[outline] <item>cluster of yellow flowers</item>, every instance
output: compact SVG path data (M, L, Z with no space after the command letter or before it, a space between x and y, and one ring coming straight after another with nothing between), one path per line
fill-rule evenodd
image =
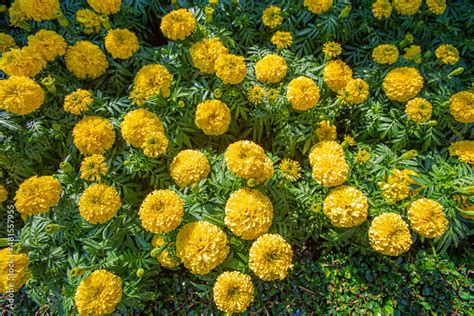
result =
M374 16L379 19L390 18L393 8L400 15L404 15L409 16L418 13L422 3L422 0L376 0L373 4L372 9ZM425 0L429 11L434 14L438 15L443 14L447 7L446 4L446 0Z

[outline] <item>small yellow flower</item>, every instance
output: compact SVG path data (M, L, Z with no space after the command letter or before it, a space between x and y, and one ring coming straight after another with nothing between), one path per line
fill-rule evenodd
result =
M363 164L370 160L371 155L370 154L366 149L360 149L357 153L355 158L355 162L358 164Z
M446 2L446 0L426 0L426 5L427 5L430 12L437 15L443 14L447 7Z
M288 67L286 62L284 58L275 54L271 54L264 57L256 63L255 68L255 72L257 80L263 83L277 83L281 82L286 75Z
M172 269L177 267L180 265L179 261L178 261L172 257L169 251L165 248L159 253L156 257L160 264L162 266L166 268ZM166 243L164 238L160 237L159 235L155 235L152 240L152 244L154 248L159 248L163 247Z
M139 109L130 112L125 115L121 127L122 136L126 143L131 145L137 148L141 148L148 138L155 134L164 133L164 129L162 124L159 118L153 113L147 110L143 109Z
M246 75L247 71L245 62L243 57L235 55L229 54L220 54L217 58L215 62L215 68L217 77L221 79L225 84L237 84L243 81Z
M265 96L267 95L264 88L259 86L253 85L247 92L247 98L249 102L256 105L261 104Z
M392 0L392 4L394 9L396 10L398 14L403 15L413 15L417 13L421 5L422 1L423 0Z
M278 31L272 36L271 40L272 44L276 45L278 49L284 49L290 47L293 42L293 38L290 32Z
M115 58L122 59L127 59L133 55L139 48L139 43L136 35L132 32L126 29L115 29L113 30L109 30L107 35L105 38L105 47L108 52Z
M168 148L169 141L164 132L155 132L148 137L147 137L145 141L141 147L145 156L152 157L156 158L165 154Z
M328 140L335 140L337 136L337 133L336 126L331 124L329 121L321 121L318 128L317 128L315 132L317 136L319 141Z
M178 9L172 11L167 14L162 18L160 27L162 31L164 36L172 40L183 40L192 34L197 24L195 19L192 13L186 9Z
M312 176L316 181L319 184L326 187L331 187L343 184L346 180L349 174L349 166L345 159L343 147L334 141L325 140L319 142L313 146L309 155L309 159L312 170Z
M404 59L413 61L418 64L421 63L422 58L421 57L421 47L418 45L410 45L410 46L404 49L405 50L405 54L403 56Z
M76 115L80 115L83 112L87 111L93 102L93 95L89 90L78 89L73 92L69 94L65 97L63 106L65 111Z
M458 160L474 165L474 141L468 140L460 140L462 141L457 141L451 144L448 149L451 156L458 156Z
M338 56L342 53L342 48L340 44L336 42L332 41L328 42L325 42L322 50L326 58L326 59L330 59L334 58Z
M61 186L59 182L51 176L34 176L27 179L21 183L15 195L15 207L21 215L28 216L46 213L55 205L59 202L61 193Z
M383 196L389 203L398 202L403 200L407 198L410 194L414 193L410 186L416 183L414 179L410 176L415 176L418 174L412 170L406 169L393 169L385 182L380 183L379 185L382 191Z
M89 34L93 33L97 33L100 31L101 27L101 20L99 15L93 11L88 9L79 9L76 13L76 20L84 29L84 33Z
M299 162L295 160L287 159L283 159L279 165L279 168L284 178L291 182L294 182L300 179L302 170Z
M134 85L129 97L138 105L143 105L149 98L161 94L165 98L169 97L171 93L171 86L173 78L166 67L159 64L150 64L144 66L139 70L134 79Z
M369 95L369 86L364 80L360 78L350 79L344 88L340 90L338 94L338 98L344 102L342 103L354 104L358 104L362 103L366 101Z
M279 96L279 90L274 88L270 88L267 92L267 97L270 102L274 102Z
M326 65L323 72L323 78L325 83L333 92L337 92L345 87L347 83L352 77L352 71L350 67L341 60L330 60Z
M422 123L430 119L432 112L432 106L430 102L423 98L418 97L408 101L406 105L405 112L410 120L414 121L416 123Z
M389 44L381 44L374 48L372 53L372 57L377 63L382 64L386 64L390 65L396 62L399 56L399 52L397 47L393 45Z
M459 52L457 48L453 46L448 44L449 45L441 45L436 49L435 54L438 59L439 60L443 63L452 65L456 64L459 60Z
M474 93L469 91L462 91L458 92L451 96L450 101L450 112L453 116L456 121L463 123L474 123Z
M312 13L317 14L321 14L325 13L331 9L333 5L333 0L304 0L304 6L306 6Z
M105 156L97 154L92 155L84 158L81 164L80 169L80 178L89 181L100 181L103 176L107 173L107 166Z
M231 272L224 272L219 275L213 288L214 300L219 310L225 312L229 315L245 312L248 307L254 298L254 288L250 276L236 271Z
M390 17L393 9L391 2L388 0L377 0L373 3L372 7L372 11L374 15L377 19L381 19L388 18Z
M262 21L264 25L270 28L274 28L278 26L282 23L283 19L282 15L281 14L281 8L277 6L271 5L264 10L262 16Z
M346 146L352 147L356 145L356 141L355 140L352 136L348 135L345 135L344 138L342 145L343 147Z
M16 44L13 38L8 34L4 33L0 33L0 54L4 54L3 53L8 51L11 48L15 46L16 46Z
M323 206L323 211L333 225L337 227L346 228L354 227L362 224L366 220L368 213L368 208L369 206L367 197L360 191L353 187L343 185L332 189L324 201Z
M122 0L87 0L87 2L95 11L99 13L108 15L109 14L114 14L119 12L122 4Z

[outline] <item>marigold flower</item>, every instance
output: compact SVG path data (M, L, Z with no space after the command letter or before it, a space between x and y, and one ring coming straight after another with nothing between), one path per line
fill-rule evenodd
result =
M91 224L101 224L108 221L114 217L122 205L120 197L117 191L113 187L103 184L93 184L86 189L81 196L78 203L80 215Z
M83 28L84 26L84 33L89 34L93 33L97 33L100 31L101 27L101 22L100 17L98 14L91 10L87 9L79 9L76 13L76 20Z
M218 100L206 100L198 105L196 110L195 119L195 123L198 128L202 130L204 134L209 135L220 135L224 134L227 130L231 121L231 114L230 110L225 103Z
M46 61L53 61L56 57L65 55L67 44L62 36L53 31L46 30L42 29L34 35L28 36L28 45L32 51L34 51Z
M156 254L156 259L157 259L161 266L166 268L171 269L178 267L180 264L180 262L173 258L167 248L164 248L157 256ZM158 235L155 235L152 240L152 244L155 249L163 247L167 243L164 238Z
M276 45L278 49L284 49L290 47L293 42L293 38L290 32L278 31L272 36L271 40L272 44Z
M409 250L413 242L411 236L408 225L399 214L391 213L383 213L373 219L368 234L371 247L376 251L389 256L398 256Z
M419 234L427 238L434 238L442 236L446 231L449 223L443 210L442 206L439 202L426 198L422 198L412 202L407 212L413 230Z
M0 109L13 113L25 115L30 113L42 106L45 96L45 95L39 84L32 80L26 77L11 76L7 79L0 81Z
M66 66L74 75L80 79L95 79L103 75L106 71L109 65L109 64L105 55L99 46L87 41L79 41L72 46L69 46L65 55L65 60Z
M360 149L357 153L355 158L355 162L358 164L363 164L370 160L371 155L370 154L366 149Z
M85 155L96 154L101 154L103 153L112 147L115 141L115 132L112 124L107 119L95 116L88 116L83 119L74 126L73 131L73 139L74 143L81 153Z
M225 84L237 84L243 81L245 77L247 72L246 65L242 56L240 56L229 54L220 54L217 58L215 62L215 69L217 77L221 79Z
M432 112L432 106L430 102L423 98L418 97L408 101L406 105L405 112L410 120L414 121L416 123L422 123L430 119Z
M279 90L274 88L270 88L269 90L268 88L267 95L266 93L268 99L270 102L274 102L279 96Z
M393 169L385 182L379 184L380 188L382 189L382 193L385 199L390 202L396 202L401 201L407 198L411 194L415 192L409 187L417 182L410 176L415 176L418 174L416 172L408 169Z
M343 143L341 144L344 148L347 147L352 147L356 145L356 141L352 136L348 135L344 135Z
M76 89L76 90L69 94L65 97L63 106L65 111L76 115L80 115L83 112L87 111L93 102L93 96L91 92L87 90L80 89Z
M159 118L153 113L145 109L139 109L130 112L125 115L121 127L122 136L127 144L131 145L137 148L142 147L146 140L153 135L157 133L164 133L164 129L162 124Z
M421 63L421 47L418 45L410 45L409 47L404 49L405 50L405 54L403 56L404 59L413 61L418 64Z
M253 85L247 92L247 98L250 103L257 105L261 103L266 95L265 89L262 87Z
M372 57L377 63L382 64L386 64L390 65L396 62L399 56L399 52L398 48L394 45L388 44L381 44L374 48L372 53Z
M326 65L323 72L323 77L324 81L327 85L333 92L337 92L345 87L347 83L352 77L352 71L350 67L341 60L330 60Z
M289 181L294 182L298 180L301 176L301 167L299 162L295 160L287 159L283 159L279 165L279 168L284 178L288 180Z
M254 288L250 276L236 271L224 272L219 275L213 288L214 300L219 310L229 314L230 315L234 313L240 313L246 311L251 302L254 300Z
M105 156L97 154L92 155L84 158L81 163L80 170L80 178L89 181L100 181L103 176L107 173L107 166Z
M423 87L424 80L417 69L412 67L400 67L392 70L386 75L383 81L383 88L388 98L391 100L402 102L405 102L417 96Z
M196 21L192 13L186 9L178 9L170 12L164 16L163 16L160 27L162 31L164 36L172 40L183 40L187 37L191 35L196 26Z
M342 48L340 44L336 42L332 41L328 42L326 42L324 43L322 51L327 59L330 59L339 56L342 52Z
M331 9L333 5L333 0L304 0L304 6L306 6L312 13L317 14L321 14L325 13Z
M318 128L317 128L315 132L317 136L319 141L330 140L336 140L337 134L337 130L335 125L333 125L328 121L321 121Z
M145 142L143 143L141 147L143 150L145 156L151 157L155 157L155 158L165 154L168 148L169 141L164 132L154 132L153 134L146 138Z
M203 179L207 177L210 171L210 165L208 160L206 156L200 152L196 150L187 149L189 150L183 150L175 156L170 166L170 170L171 176L178 186L183 187L189 186L198 183Z
M447 7L446 2L446 0L426 0L426 5L427 5L430 12L437 15L441 15L445 11Z
M24 12L27 17L37 21L52 20L57 18L56 14L60 9L59 0L19 0L19 5L20 9Z
M458 160L474 165L474 141L468 140L460 140L462 141L457 141L451 144L448 149L451 156L458 156Z
M19 213L25 216L28 216L46 213L55 205L59 202L61 193L61 186L59 182L51 176L33 176L22 182L16 192L15 198L15 206Z
M290 244L281 236L277 234L266 234L259 237L252 245L249 252L249 268L261 279L265 281L280 280L284 279L288 272L288 270L292 268L292 262L293 252Z
M344 151L341 145L334 141L326 140L325 141L321 141L314 145L309 155L310 164L312 168L312 176L320 185L328 187L337 186L345 182L348 176L349 170L349 166L346 161L344 155Z
M5 185L0 185L0 204L7 200L8 196L8 192L4 186Z
M193 44L189 50L194 67L198 68L200 72L207 74L213 74L216 72L215 65L217 58L222 54L228 54L228 50L221 41L217 38L208 38Z
M13 38L13 37L8 34L4 33L0 33L0 54L2 54L5 52L6 52L11 48L15 46L16 46L16 44Z
M207 274L225 260L229 253L229 246L226 234L217 226L205 221L199 221L185 224L176 237L176 254L181 260L186 268L190 270L192 274Z
M28 280L31 274L28 272L29 260L28 256L25 254L16 254L12 253L10 248L8 247L0 250L0 293L6 294L12 287L13 291L18 291Z
M131 57L139 48L139 43L137 38L135 34L127 29L114 29L109 31L104 41L106 50L111 54L113 58L123 59L127 59Z
M288 67L286 62L284 58L277 55L271 54L264 57L256 63L255 68L255 73L258 81L265 83L277 83L283 80L286 75Z
M8 11L9 20L11 25L15 26L19 26L24 22L28 20L28 18L26 14L20 7L20 0L14 0L11 4Z
M449 45L441 45L436 49L435 54L436 56L442 63L454 65L455 64L459 61L459 52L457 48L452 45L447 44Z
M155 190L146 196L140 208L138 213L140 217L143 228L148 231L159 234L170 232L177 228L182 221L184 213L184 202L174 191L168 190Z
M344 228L348 228L357 226L361 224L366 220L368 213L368 199L362 192L353 187L347 186L340 186L331 190L325 199L323 205L323 210L333 226Z
M320 96L320 90L316 83L311 79L305 76L301 76L294 79L288 84L287 91L286 95L288 100L292 105L293 108L299 110L304 111L313 108L318 103Z
M134 86L130 96L133 100L133 101L139 105L143 105L147 99L160 94L165 98L169 97L173 77L165 67L159 64L152 64L144 66L139 70L134 79Z
M389 0L377 0L373 3L372 7L372 11L374 15L377 19L389 18L391 15L393 7Z
M27 46L21 49L14 48L2 54L0 61L0 70L1 70L10 76L16 76L33 77L37 75L46 65L46 61L35 51Z
M360 104L366 101L369 95L369 86L364 80L360 78L350 79L344 88L340 90L337 97L345 103L354 104Z
M392 4L394 9L396 10L398 14L403 15L413 15L417 13L421 5L422 1L423 0L392 0Z
M108 15L109 14L114 14L119 12L121 8L122 2L122 0L87 0L87 2L95 11L99 13Z
M115 309L116 305L120 303L122 298L122 282L121 278L105 270L101 269L93 272L79 283L75 295L75 301L77 309L80 315L102 315L111 314Z
M450 111L456 121L463 123L474 123L474 93L467 91L461 91L451 96L450 101Z
M266 26L270 28L275 28L279 26L283 21L283 18L281 14L281 8L277 6L271 5L270 6L266 8L263 12L262 17L262 23Z

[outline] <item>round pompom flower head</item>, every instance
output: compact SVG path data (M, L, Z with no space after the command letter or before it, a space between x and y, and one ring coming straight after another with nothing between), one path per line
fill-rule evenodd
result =
M181 263L175 259L170 255L169 251L166 248L160 252L156 257L161 266L166 268L171 269L178 267ZM159 248L163 247L167 243L164 238L158 235L155 235L152 240L152 244L154 248Z
M225 224L235 235L245 240L252 240L257 238L268 231L272 223L273 215L273 207L269 198L265 195L257 190L243 188L232 193L227 202L225 208Z
M326 65L323 72L323 79L326 84L333 92L337 92L345 87L347 83L352 77L352 71L350 67L341 60L330 60Z
M16 46L15 39L14 41L13 37L8 34L4 33L0 33L0 54L1 54L8 51L11 48L15 46Z
M69 46L65 55L65 62L67 67L74 75L80 79L95 79L103 75L106 71L109 65L106 57L100 47L88 41L80 41L72 46Z
M46 20L52 20L57 18L56 13L60 11L60 7L59 0L18 0L21 11L29 18L39 22Z
M220 54L217 58L215 62L215 66L216 76L223 81L224 84L238 84L244 80L247 72L246 65L243 57L235 55L229 54Z
M452 65L456 64L459 60L459 52L457 48L452 45L447 44L449 45L441 45L436 49L435 54L438 59L439 60L444 64L448 64Z
M427 238L434 238L442 236L446 231L449 223L443 210L442 206L439 202L426 198L422 198L412 202L407 213L412 227L415 232Z
M2 54L0 61L0 70L6 74L10 76L16 76L33 77L37 75L46 66L46 62L36 51L32 49L27 46L21 49L14 48Z
M292 105L293 108L299 110L304 111L313 108L318 103L320 96L320 90L316 83L311 79L305 76L301 76L294 79L288 84L287 91L286 95L288 100Z
M198 221L189 223L183 226L176 238L176 254L181 260L186 268L190 270L192 274L207 274L225 260L229 253L229 246L226 234L217 226L205 221Z
M24 284L29 280L30 274L28 271L29 261L29 257L25 254L14 254L9 247L0 250L0 293L8 293L9 290L17 291L22 288ZM12 274L12 267L14 268Z
M451 144L448 149L451 156L458 156L458 160L474 165L474 141L468 140L460 140L462 141L457 141Z
M46 30L42 29L35 34L28 36L28 46L34 51L38 54L46 61L53 61L56 57L65 55L67 44L62 36L53 31Z
M204 134L209 135L220 135L224 134L227 130L231 121L231 114L230 110L225 103L218 100L206 100L198 105L196 110L195 119L195 123L198 128L202 130Z
M164 129L162 124L159 118L153 113L145 109L139 109L130 112L126 114L122 123L121 124L121 128L122 136L127 144L131 145L137 148L141 148L148 138L155 134L164 133Z
M192 13L186 9L179 9L171 11L162 18L160 27L162 32L164 36L172 40L183 40L187 37L191 35L196 26L196 21Z
M346 161L344 155L344 151L341 145L334 141L327 140L321 141L314 145L309 155L309 159L312 170L312 176L321 186L331 187L340 185L346 181L349 173L349 166Z
M373 3L372 8L373 15L378 19L390 18L393 8L391 3L390 0L377 0Z
M187 149L182 151L175 156L170 166L170 170L171 176L178 186L183 187L189 186L198 183L203 179L207 177L210 171L210 167L209 162L206 156L202 153L196 150Z
M63 106L65 111L73 114L78 115L88 110L90 106L93 102L93 96L91 92L87 90L80 89L76 89L76 90L69 94L65 97Z
M230 315L234 313L241 313L247 310L248 307L254 299L254 287L252 282L250 276L236 271L224 272L219 275L213 288L214 300L219 310L229 314Z
M292 268L292 262L293 252L290 244L281 236L277 234L265 234L258 238L252 245L249 252L249 268L261 279L265 281L282 280L287 276L288 270Z
M83 32L86 34L97 33L100 31L101 27L101 20L99 15L95 12L91 10L87 9L79 9L76 13L76 20L83 28Z
M403 15L413 15L417 13L421 5L422 1L423 0L392 0L392 3L393 7L398 14Z
M83 119L74 126L73 131L73 139L74 143L81 153L85 155L98 154L102 154L113 146L115 139L115 132L112 124L107 119L95 116L88 116Z
M134 79L134 86L130 96L133 100L133 101L139 105L143 105L148 98L161 94L165 99L171 94L170 90L172 82L172 76L169 72L166 67L158 64L151 64L144 66L139 70Z
M423 98L418 97L411 100L407 102L406 106L405 111L409 119L416 123L422 123L430 119L432 112L432 106L430 102Z
M106 15L118 13L120 11L122 3L122 0L87 0L87 3L97 12L102 14L106 14Z
M194 43L189 50L194 67L198 68L200 72L207 74L213 74L216 72L215 67L215 63L218 57L222 54L228 54L228 50L221 41L217 38L207 38L199 42Z
M384 255L393 256L398 256L409 250L413 242L408 226L408 225L399 214L393 213L384 213L374 218L368 232L370 244L374 250Z
M426 5L427 5L430 12L437 15L443 14L447 7L446 2L446 0L426 0Z
M145 141L142 145L141 147L145 156L152 157L156 158L165 154L168 148L169 141L164 132L156 132L151 135L151 136L147 137Z
M458 92L451 96L450 101L450 111L456 121L463 123L474 123L474 93L467 91Z
M23 115L31 113L39 108L43 103L45 95L39 84L32 80L26 77L11 76L10 78L0 81L0 109L13 113Z
M103 184L95 184L90 186L85 190L80 198L78 203L80 215L87 221L92 224L101 224L106 222L113 218L121 207L121 200L119 194L113 187Z
M115 29L113 30L109 30L107 35L104 41L106 50L111 54L113 58L123 59L127 59L131 57L139 48L139 43L137 38L135 34L127 29Z
M348 228L358 226L366 220L368 213L368 199L363 193L354 187L346 186L340 186L331 190L325 199L323 205L323 210L333 226L344 228Z
M317 14L321 14L325 13L331 9L333 5L333 0L304 0L304 6L306 6L312 13Z
M390 100L401 102L405 102L417 96L420 92L423 87L424 83L424 79L416 68L410 67L400 67L392 70L386 75L383 81L383 89Z
M272 44L276 45L278 49L282 49L289 48L293 42L293 38L290 32L277 31L272 37L271 40Z
M338 98L344 102L342 103L353 104L360 104L366 101L369 95L369 86L364 80L360 78L350 79L347 83L345 87L338 92Z
M281 14L281 8L277 6L273 5L271 5L265 9L262 14L262 23L266 26L270 28L275 28L279 26L283 21L283 18Z
M46 213L55 205L59 202L61 193L61 186L58 180L55 179L51 176L33 176L22 182L16 192L15 199L15 206L19 213L25 216L28 216Z
M271 54L264 57L256 63L255 68L255 73L258 81L265 83L279 83L286 76L288 67L286 62L284 58L277 55Z
M114 311L116 306L121 302L122 296L122 282L121 278L105 270L101 269L93 272L79 283L75 295L75 304L80 315L105 315L110 314Z
M103 176L107 173L107 166L105 156L97 154L92 155L84 158L81 163L80 170L80 178L89 181L100 181Z
M167 233L176 229L181 222L184 214L184 202L174 191L168 190L156 190L147 195L140 208L138 213L140 217L142 225L147 231L158 234Z
M399 56L399 52L398 48L394 45L388 44L381 44L374 48L372 53L372 57L377 63L390 65L394 64L397 60Z

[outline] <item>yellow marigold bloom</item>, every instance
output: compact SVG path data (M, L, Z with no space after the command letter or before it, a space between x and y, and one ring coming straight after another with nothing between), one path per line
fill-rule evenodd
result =
M434 238L442 236L446 231L449 223L443 210L442 206L439 202L426 198L422 198L412 202L407 213L412 227L415 232L427 238Z
M11 25L15 26L19 26L23 22L28 20L28 18L25 12L21 10L20 4L20 0L14 0L11 4L8 11L9 19Z
M121 128L122 136L127 144L131 145L137 148L142 147L146 140L151 136L156 133L164 133L164 129L162 124L159 118L153 113L145 109L139 109L130 112L126 114L122 123L121 124Z
M195 123L198 128L202 130L204 134L209 135L220 135L224 134L227 130L231 121L231 114L230 110L225 103L218 100L206 100L198 105L196 110L195 119Z
M93 102L93 96L91 92L87 90L80 89L76 89L76 90L69 94L65 97L63 106L65 111L79 116L82 112L88 111L89 107Z
M391 213L384 213L374 218L368 232L370 244L373 249L382 254L390 256L398 256L409 250L413 242L411 236L408 225L399 214Z
M97 154L92 155L84 158L81 163L80 170L80 178L89 181L100 181L103 176L107 173L107 166L105 156Z
M339 186L339 187L332 189L324 201L323 206L323 211L330 221L332 225L342 228L348 228L357 226L361 224L366 220L368 213L368 199L362 192L353 187L347 186Z
M463 140L461 141L457 141L451 144L448 149L451 156L458 156L458 160L468 163L472 165L474 164L474 141L468 140Z
M451 96L450 101L450 111L456 121L463 123L474 123L474 93L467 91L461 91Z
M139 105L143 105L148 98L161 94L161 95L166 98L170 95L170 90L173 78L167 69L167 68L159 64L152 64L144 66L139 70L134 79L134 86L130 96L133 100L133 101Z
M200 72L207 74L213 74L216 72L215 67L215 63L218 57L222 54L228 54L228 50L221 41L217 38L207 38L199 42L193 44L189 50L194 67L198 68Z
M426 0L426 3L430 12L437 15L443 14L447 7L446 3L446 0Z
M254 299L254 288L250 276L236 271L224 272L219 275L213 288L214 300L219 310L231 315L234 313L241 313L247 310L248 307Z
M164 36L172 40L183 40L187 37L191 35L196 26L196 21L192 13L186 9L178 9L170 12L164 16L163 16L160 27L162 31Z
M331 41L329 42L325 42L322 50L326 58L329 59L339 56L342 52L342 48L340 44L336 42Z
M284 58L275 54L271 54L264 57L256 63L255 69L255 73L258 81L265 83L278 83L283 80L286 75L288 67L286 62Z
M432 112L432 106L430 102L423 98L418 97L408 101L406 105L405 112L410 120L414 121L416 123L422 123L430 119Z
M176 254L181 260L186 268L190 270L192 274L207 274L225 260L229 253L229 246L226 234L217 226L205 221L196 221L184 225L177 235L176 240Z
M56 57L65 55L67 44L62 36L53 31L46 30L42 29L34 35L28 36L28 46L46 61L53 61Z
M279 165L279 168L284 178L288 180L289 181L294 182L301 178L301 167L299 162L295 160L287 159L283 159Z
M396 62L399 56L399 52L398 49L395 45L387 44L381 44L374 48L372 53L372 57L377 63L382 64L386 64L390 65Z
M278 31L272 36L271 40L272 44L276 45L278 49L284 49L290 47L293 42L293 38L290 32Z
M11 76L18 76L33 77L41 71L46 65L46 63L42 57L35 51L27 46L21 49L14 48L2 54L0 61L0 69L8 75Z
M122 0L87 0L87 2L95 11L99 13L108 15L109 14L114 14L119 12L121 8L122 2Z
M25 254L13 254L9 248L4 248L0 250L0 293L7 293L12 286L14 291L18 291L28 280L31 274L28 272L29 260L28 256ZM13 273L11 272L13 267Z
M358 104L362 103L366 101L369 95L369 86L364 80L360 78L350 79L347 83L345 87L339 91L338 98L345 103L354 104Z
M103 184L95 184L90 186L85 190L80 198L78 203L80 215L91 224L101 224L108 221L114 217L122 205L120 197L117 191L113 187Z
M392 70L386 75L383 81L383 88L388 98L391 100L402 102L405 102L417 96L423 87L424 83L424 80L420 73L416 68L410 67L400 67Z
M393 169L385 182L379 184L380 188L382 189L382 193L385 199L390 202L396 202L401 201L408 197L411 193L415 192L409 187L417 182L410 176L415 176L418 174L412 170L406 169Z
M345 182L348 176L349 170L349 166L346 161L344 155L344 151L341 145L334 141L326 140L317 143L311 150L309 156L310 164L312 168L312 176L320 185L328 187L337 186Z
M250 103L257 105L261 103L266 95L265 89L263 87L257 86L252 86L247 92L247 98Z
M10 78L0 81L0 109L17 114L28 114L39 108L43 103L45 95L39 84L32 80L26 77L11 76Z
M187 149L189 150L183 150L175 156L170 166L170 170L171 176L178 186L183 187L189 186L198 183L203 179L207 177L210 171L210 165L208 160L206 156L202 153L196 150Z
M74 75L80 79L95 79L103 75L106 71L109 65L105 55L100 47L88 41L79 41L72 46L69 46L65 55L65 62L67 67Z
M277 234L266 234L259 237L252 245L249 252L249 268L261 279L265 281L281 280L285 278L288 272L288 270L292 268L292 262L293 252L290 244L281 236Z
M0 185L0 204L7 200L8 196L8 192L4 186L2 185Z
M243 81L245 77L247 72L246 65L242 56L240 56L229 54L220 54L217 58L215 62L215 69L217 77L221 79L225 84L237 84Z
M8 51L11 48L15 46L16 46L16 44L13 38L8 34L4 33L0 33L0 54L1 54Z
M22 182L16 192L15 199L15 207L22 215L27 216L43 214L49 211L53 206L59 202L61 193L61 186L59 182L51 176L33 176Z
M165 248L156 256L156 258L160 264L162 266L166 268L172 269L178 267L181 263L175 259L171 256L169 251ZM154 248L159 248L163 247L167 243L164 238L158 235L155 235L152 240L152 244Z
M79 9L76 13L76 20L83 28L84 26L84 32L87 34L93 33L97 33L100 31L101 27L101 22L100 17L98 14L91 10L87 9Z
M348 135L344 135L344 139L342 144L343 148L345 146L351 147L356 145L356 141L352 136Z
M279 96L279 90L274 88L269 88L267 94L268 100L271 102L275 101Z
M184 213L184 202L174 191L168 190L155 190L146 196L140 208L138 213L140 217L143 228L148 231L159 234L170 232L177 228L182 221Z
M106 50L111 54L113 58L123 59L127 59L133 55L139 48L139 43L137 38L135 34L127 29L114 29L109 31L104 41Z
M394 9L396 10L398 14L403 15L413 15L417 13L421 5L422 1L423 0L392 0L392 4Z
M323 72L323 77L324 81L327 85L333 92L337 92L345 87L347 83L352 77L352 71L350 67L341 60L330 60L326 65Z
M102 154L113 146L115 139L115 132L112 124L107 119L95 116L89 116L84 118L73 127L73 139L74 143L81 153L85 155L96 154Z
M303 76L299 76L291 81L288 85L286 94L288 101L292 104L292 108L303 111L313 108L318 103L320 96L320 90L316 83L311 79L307 77Z
M337 136L337 130L335 125L333 125L328 121L321 121L318 128L317 128L315 132L319 140L319 141L330 140L335 140Z
M242 141L238 141L229 145L224 155L226 165L230 172L244 179L254 179L258 184L268 180L274 175L273 163L269 157L265 153L263 148L251 141L244 140Z
M19 0L19 5L21 10L25 13L27 17L32 19L36 21L51 20L56 19L56 14L60 9L59 0Z
M403 56L404 59L413 61L418 64L421 63L421 47L418 45L410 45L409 47L404 49L405 50L405 54Z
M262 17L262 21L264 25L270 28L275 28L279 26L283 21L283 18L281 14L281 8L277 6L271 5L270 6L266 8L263 12Z
M391 16L392 10L393 8L391 2L388 0L377 0L373 3L372 7L372 11L374 15L377 19L381 19L388 18Z
M116 305L120 303L122 298L122 282L121 278L105 270L101 269L93 272L80 282L75 294L75 301L77 309L80 315L102 315L111 314L115 309Z
M272 223L273 215L273 207L269 198L265 195L257 190L254 190L243 188L232 193L227 202L225 208L225 224L235 235L245 240L254 240L263 234L267 233Z
M148 137L147 137L145 141L142 145L141 147L143 150L145 156L151 157L155 157L155 158L165 154L168 148L169 141L164 132L155 132Z
M452 45L447 44L449 45L441 45L436 49L435 54L436 56L442 63L454 65L455 64L459 61L459 52L457 48Z
M321 14L325 13L331 9L333 5L333 0L304 0L304 6L306 6L312 13L317 14Z
M366 149L360 149L357 153L355 158L355 162L358 164L363 164L370 160L371 155L370 154Z

